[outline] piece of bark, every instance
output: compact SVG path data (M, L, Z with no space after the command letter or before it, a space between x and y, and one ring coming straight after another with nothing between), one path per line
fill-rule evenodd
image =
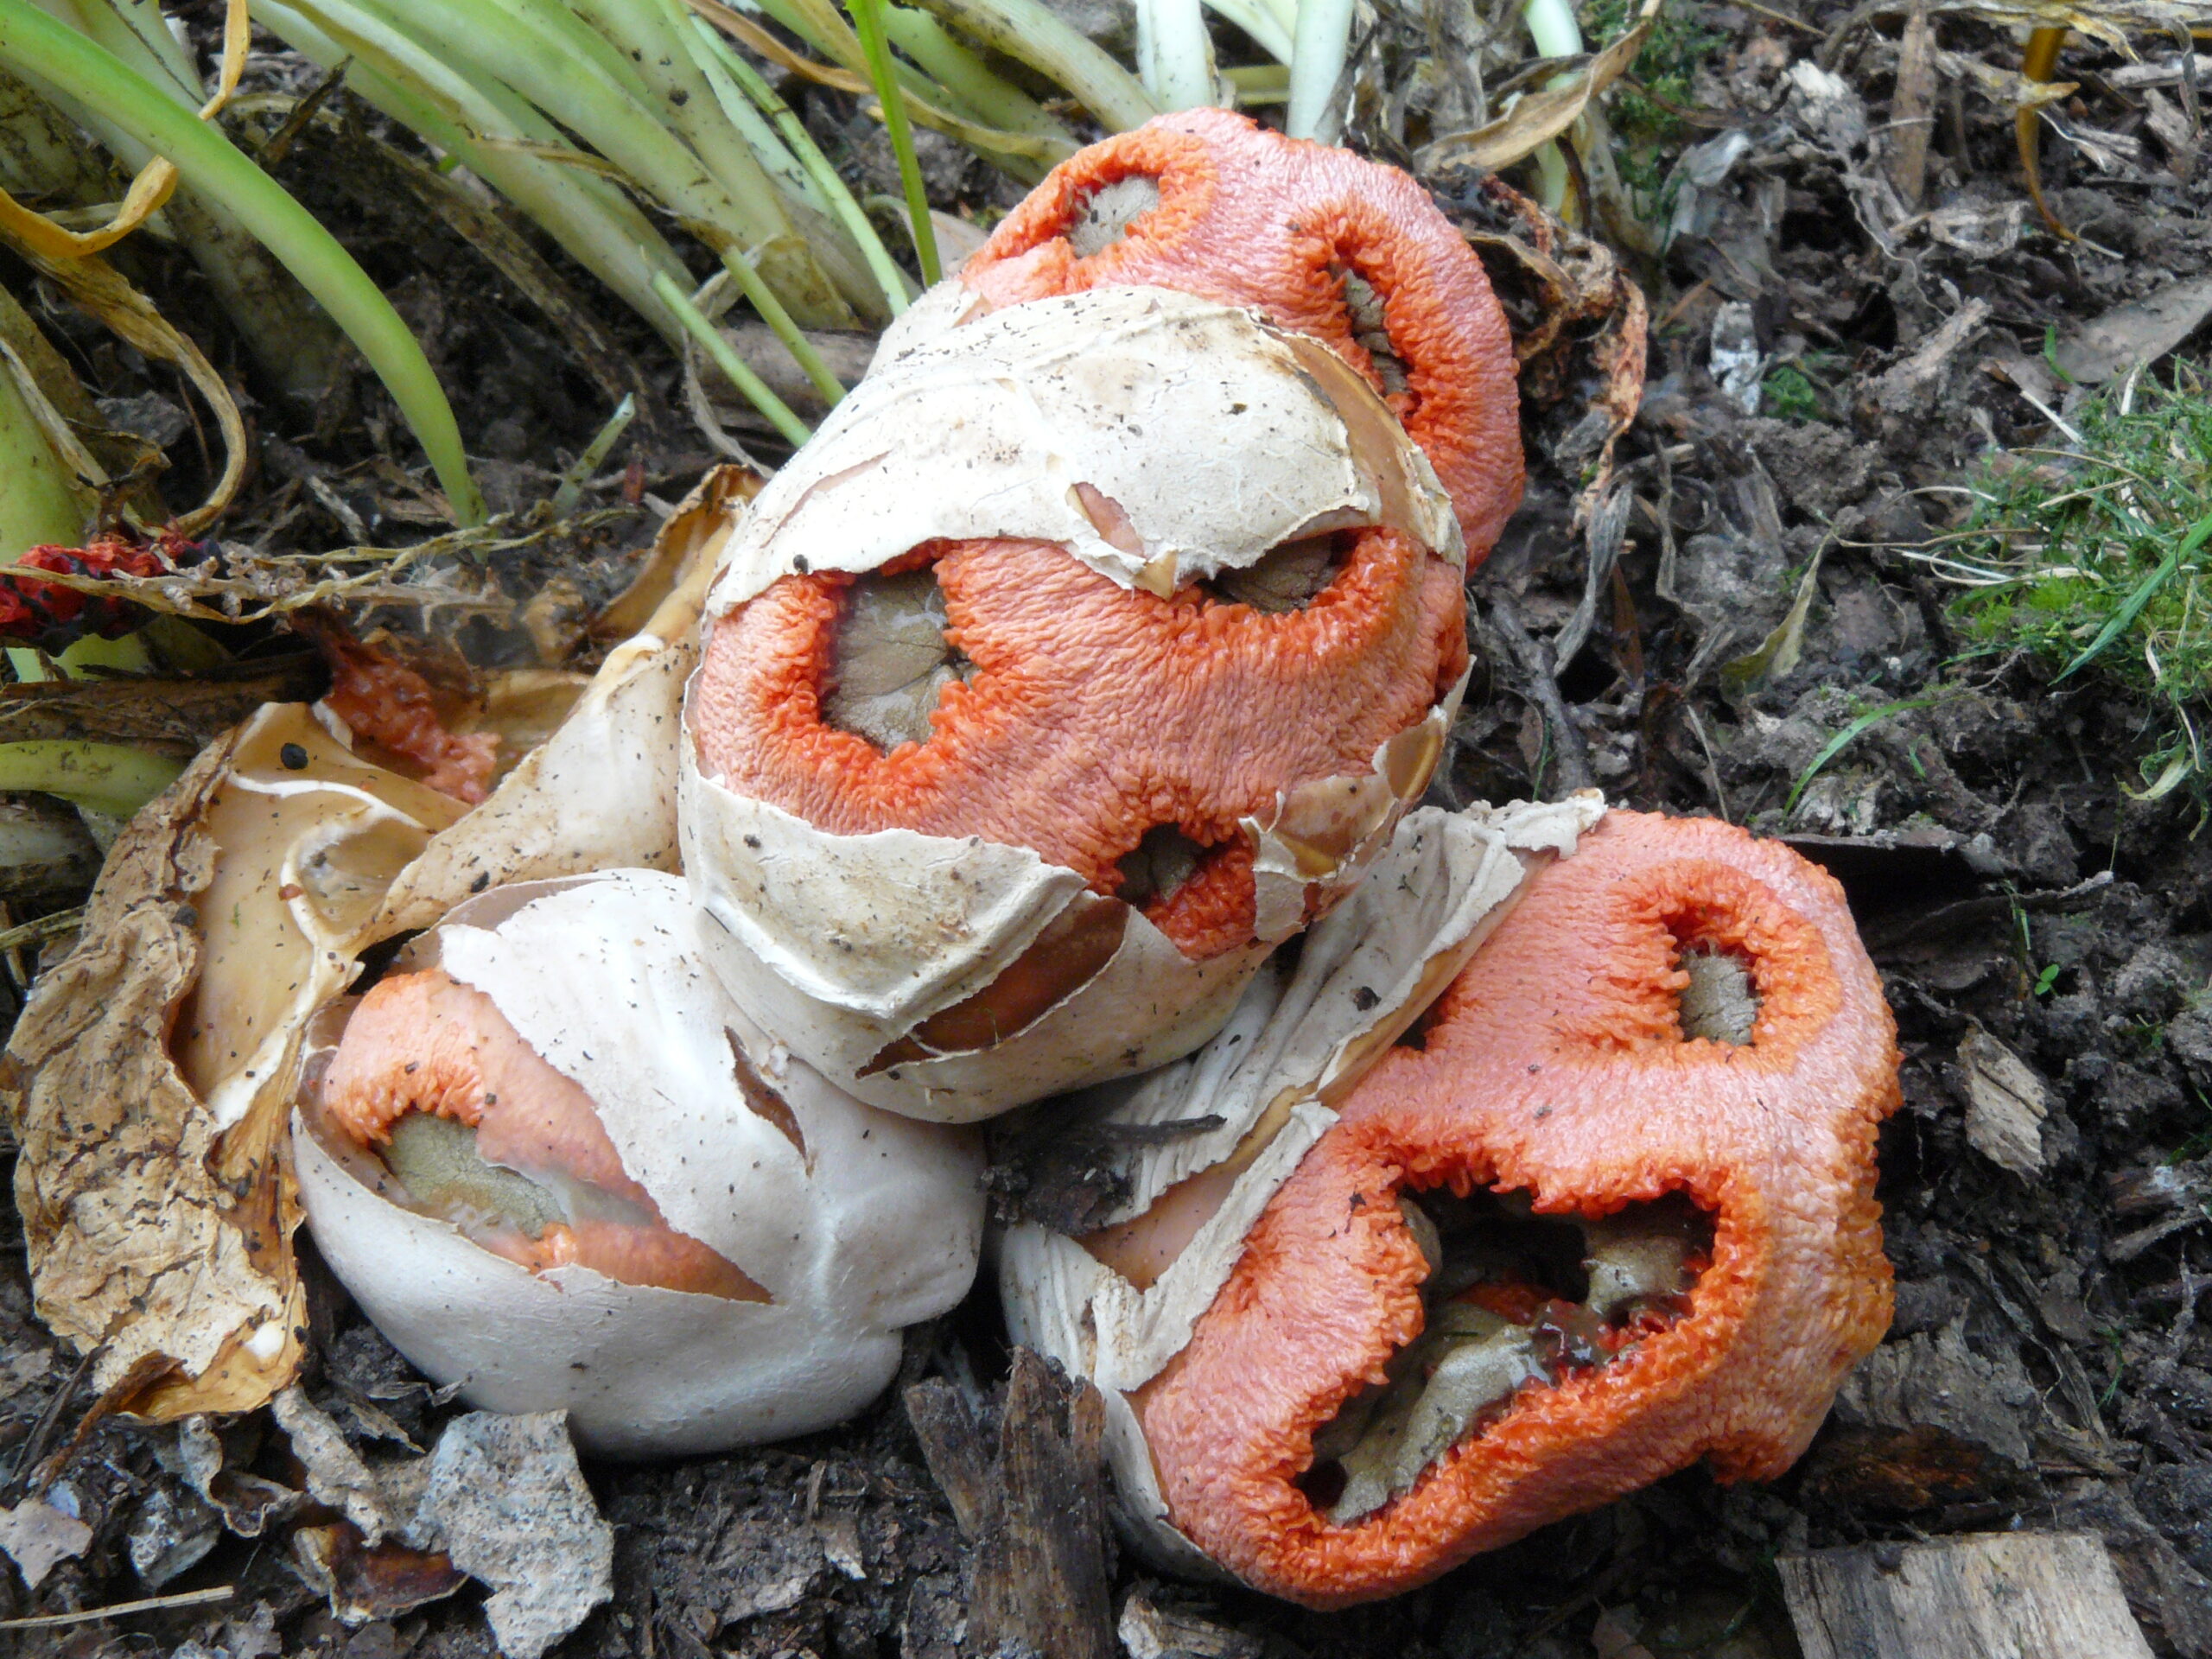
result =
M904 1397L906 1411L931 1473L947 1497L963 1536L972 1543L980 1538L994 1519L993 1475L990 1456L963 1395L950 1382L932 1378L908 1388Z
M2149 1659L2152 1650L2131 1613L2105 1544L2094 1535L2014 1533L1967 1535L1916 1546L1866 1545L1783 1557L1777 1561L1789 1608L1806 1659L1876 1659L1910 1653L1916 1659L1975 1659L1996 1652L2026 1659Z
M309 700L321 692L329 676L312 653L298 653L272 661L234 665L208 674L168 678L67 679L0 685L0 741L89 741L122 744L181 760L191 760L211 741L249 717L264 703Z
M944 1382L918 1384L906 1394L908 1413L932 1473L945 1491L969 1541L969 1614L961 1652L976 1659L1115 1659L1116 1646L1105 1551L1102 1402L1087 1382L1071 1383L1045 1359L1027 1348L1016 1348L999 1429L995 1466L987 1461L982 1437L957 1390Z
M1933 127L1937 82L1936 69L1936 35L1924 0L1912 7L1900 38L1894 91L1885 146L1889 175L1903 205L1910 211L1917 211L1924 194L1927 159Z

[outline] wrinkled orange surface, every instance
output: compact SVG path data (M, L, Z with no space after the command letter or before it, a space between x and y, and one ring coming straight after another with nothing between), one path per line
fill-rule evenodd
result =
M1277 325L1323 340L1382 389L1368 353L1354 338L1343 296L1342 270L1357 271L1382 297L1392 352L1407 364L1408 391L1388 399L1453 499L1473 566L1486 555L1521 496L1523 477L1515 363L1509 331L1478 258L1409 175L1336 147L1285 138L1224 110L1199 109L1167 115L1086 149L1053 169L963 269L960 280L996 306L1108 286L1155 285L1257 310ZM1133 222L1126 237L1087 258L1075 253L1066 236L1097 189L1135 175L1158 181L1160 205Z
M641 1220L580 1217L571 1225L553 1223L535 1240L512 1228L475 1238L485 1248L535 1270L575 1263L627 1283L766 1301L761 1287L702 1243L668 1228L649 1194L629 1177L587 1093L529 1047L486 995L435 970L387 978L366 993L348 1021L324 1084L325 1109L357 1144L369 1147L388 1140L392 1123L410 1110L442 1116L475 1128L480 1157L524 1174L567 1176L644 1212Z
M495 768L499 736L486 732L458 735L447 730L436 709L429 683L419 674L382 652L359 640L334 622L299 624L319 645L334 677L323 702L355 734L412 766L412 773L429 787L471 804L480 804L487 796Z
M978 665L973 683L944 689L928 741L880 753L864 738L823 724L819 711L846 576L787 576L715 625L693 693L691 725L707 775L840 835L896 828L1028 847L1111 895L1120 879L1115 865L1154 825L1171 823L1217 852L1184 887L1147 912L1188 957L1209 957L1249 942L1253 924L1252 850L1236 825L1244 815L1271 818L1279 792L1306 779L1368 772L1378 745L1422 718L1466 663L1459 573L1398 531L1362 531L1332 585L1303 610L1268 615L1185 588L1167 598L1121 588L1051 543L1007 539L931 544L953 641Z
M1255 1225L1235 1272L1179 1357L1135 1399L1173 1523L1253 1586L1319 1607L1339 1606L1403 1590L1554 1520L1601 1504L1707 1455L1720 1478L1775 1477L1802 1452L1847 1370L1878 1344L1891 1316L1891 1280L1873 1198L1877 1125L1897 1102L1895 1026L1834 880L1786 849L1718 823L1613 811L1571 856L1535 875L1522 900L1441 999L1422 1049L1395 1048L1365 1079ZM1412 1491L1356 1526L1333 1527L1292 1483L1312 1463L1312 1433L1421 1328L1422 1258L1392 1198L1401 1185L1528 1190L1542 1212L1599 1214L1682 1190L1715 1217L1713 1258L1691 1294L1689 1313L1603 1368L1522 1392L1497 1422L1445 1453ZM1763 1005L1752 1042L1741 1047L1681 1035L1679 950L1715 945L1746 958Z

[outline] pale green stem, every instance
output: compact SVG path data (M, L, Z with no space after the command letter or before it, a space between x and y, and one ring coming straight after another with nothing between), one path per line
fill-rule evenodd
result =
M1529 0L1522 15L1538 54L1546 58L1570 58L1584 51L1584 41L1570 0ZM1547 210L1555 213L1563 208L1572 187L1572 172L1557 142L1547 142L1534 154L1538 170L1538 197Z
M229 208L323 306L381 378L426 453L460 524L473 526L486 518L483 501L470 474L452 410L421 348L392 308L343 248L296 201L223 137L115 58L22 0L0 0L0 60L52 83L73 99L100 107L138 141L169 159L186 180Z
M1029 67L1071 93L1111 130L1135 128L1161 111L1141 83L1100 48L1079 34L1037 0L922 0L922 5L957 34Z
M937 106L943 114L931 124L1015 176L1033 180L1042 175L1039 156L1050 163L1074 148L1056 136L1036 137L1033 143L1010 150L992 142L997 135L963 117L961 100L911 65L893 59L893 70L901 86ZM874 83L867 54L858 36L830 0L755 0L760 12L793 33L840 67ZM1033 135L1009 130L1005 136L1011 139L1032 139ZM715 11L730 8L715 0Z
M1524 11L1524 21L1539 54L1548 59L1576 56L1584 50L1584 41L1573 6L1566 0L1528 0Z
M1292 137L1334 142L1342 114L1333 97L1347 61L1354 0L1299 0L1291 63L1291 74L1285 131Z
M1299 0L1253 0L1254 3L1274 20L1276 28L1287 40L1294 35ZM1289 55L1286 54L1282 60L1287 65Z
M84 143L79 126L39 91L16 76L0 73L0 186L22 199L94 200L105 192L106 168Z
M1288 92L1287 65L1276 64L1233 67L1224 73L1236 91L1239 106L1287 102Z
M803 307L810 322L842 323L851 317L791 225L780 195L756 164L741 197L733 195L620 80L601 66L598 52L574 47L570 35L589 35L602 52L607 45L564 11L560 26L529 0L377 0L375 9L395 17L472 79L503 80L588 143L640 189L649 190L721 254L741 249L760 251L774 285Z
M695 28L739 89L775 127L811 177L825 203L857 243L894 315L904 311L911 301L906 281L849 189L798 117L758 71L702 20L695 20Z
M730 60L743 61L703 20L674 7L681 14L677 25L697 68L707 81L725 118L791 196L825 213L832 213L831 203L823 196L818 182L776 127L743 92L729 67Z
M0 791L31 791L54 795L79 806L126 819L175 781L184 770L185 762L118 745L77 741L49 740L0 744Z
M1287 65L1293 60L1294 46L1292 29L1284 23L1274 10L1256 0L1205 0L1215 13L1239 29L1279 63Z
M655 279L655 289L665 304L682 321L700 348L742 395L767 418L795 448L804 445L812 435L811 429L737 354L716 327L677 284L664 276Z
M326 70L350 59L346 84L376 108L455 158L525 213L675 346L683 338L681 325L660 303L652 287L654 274L685 275L683 265L660 234L621 191L582 165L569 165L509 146L525 143L555 152L569 149L558 130L506 88L472 83L396 25L337 0L253 0L257 20Z
M886 130L898 165L906 204L910 228L924 286L933 285L942 278L942 265L904 98L886 33L882 12L884 0L846 0L868 61L869 76L876 92Z
M1206 31L1201 0L1136 0L1136 58L1142 83L1155 102L1168 111L1215 105L1221 96L1211 40Z
M1066 145L1069 154L1077 146L1069 128L1029 95L994 73L983 60L952 36L935 18L910 6L893 4L885 8L885 28L893 44L930 75L979 122L1009 131L1047 139Z
M827 404L834 407L844 396L844 389L783 304L739 249L728 248L722 251L722 263L760 316L785 346ZM656 278L655 291L665 300L666 291Z
M650 94L643 102L688 143L734 200L746 200L755 189L774 188L768 170L741 134L724 116L718 99L680 31L689 26L655 0L566 0L639 69Z
M207 94L195 64L169 29L160 5L150 0L32 0L42 11L83 33L181 102L196 110Z
M110 639L93 633L82 636L51 659L28 647L9 647L5 652L17 683L45 682L56 677L48 670L49 661L60 668L62 677L71 679L88 678L86 670L97 667L140 674L149 671L156 666L145 642L137 632Z

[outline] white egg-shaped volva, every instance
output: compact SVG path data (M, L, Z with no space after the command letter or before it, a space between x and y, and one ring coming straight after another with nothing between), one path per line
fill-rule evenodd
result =
M566 1408L580 1444L608 1455L672 1455L773 1440L829 1426L868 1405L896 1372L904 1327L944 1312L967 1292L977 1264L983 1217L980 1145L970 1133L915 1122L867 1107L793 1058L732 1003L698 957L694 907L680 877L621 871L493 890L414 943L385 980L350 1007L301 1097L295 1136L302 1192L318 1249L378 1327L416 1366L479 1406L511 1412Z

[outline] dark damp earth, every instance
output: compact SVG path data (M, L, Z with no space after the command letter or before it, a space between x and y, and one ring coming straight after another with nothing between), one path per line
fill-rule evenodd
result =
M2212 1656L2212 836L2199 784L2152 787L2177 738L2171 708L2097 668L2057 680L2052 657L1967 627L1943 551L1991 452L2052 446L2085 397L2047 347L2124 306L2212 276L2211 190L2177 91L2089 51L2064 121L2107 142L2044 141L2044 185L2077 243L2050 236L2025 203L2011 123L1958 65L2018 68L2014 36L1961 12L1941 15L1931 138L1910 179L1890 144L1904 10L1684 3L1674 69L1614 118L1665 200L1666 248L1615 245L1651 300L1652 336L1642 410L1614 454L1618 538L1571 522L1590 456L1533 417L1528 501L1472 587L1477 675L1432 798L1447 804L1599 787L1627 805L1723 817L1791 841L1843 880L1902 1028L1904 1105L1883 1134L1881 1201L1897 1287L1896 1324L1796 1469L1772 1484L1722 1487L1695 1468L1382 1604L1331 1616L1155 1575L1109 1545L1107 1593L1128 1652L1303 1659L1684 1655L1778 1659L1798 1653L1773 1562L1801 1548L2020 1529L2099 1533L2155 1651ZM912 1334L900 1383L871 1412L841 1430L747 1453L585 1471L615 1538L615 1596L554 1651L584 1657L957 1655L973 1574L999 1572L925 1461L903 1396L957 1402L988 1448L1012 1392L1008 1449L1049 1440L1066 1414L1035 1378L1014 1388L994 1294L984 1286L953 1317ZM33 1592L0 1570L0 1620L234 1586L227 1600L12 1635L25 1655L457 1656L493 1653L482 1592L404 1552L336 1552L363 1621L341 1623L302 1562L340 1536L266 1414L214 1427L223 1470L205 1497L186 1480L179 1433L104 1423L72 1440L91 1391L33 1319L12 1204L0 1289L0 1511L44 1463L92 1536ZM539 499L604 418L608 399L531 306L458 237L378 187L366 111L302 130L277 170L386 288L429 348L499 507ZM222 537L313 550L419 524L402 429L365 372L314 410L256 394L254 474ZM585 502L626 514L493 573L517 609L558 580L586 596L612 590L628 550L711 461L660 345L601 296L601 328L653 396ZM312 1397L360 1447L427 1446L451 1415L311 1261ZM40 313L113 417L164 431L171 501L194 499L211 461L184 428L176 382L59 304ZM249 393L254 378L183 262L150 247L132 273ZM425 650L517 662L527 631L485 607L432 619ZM807 117L879 191L890 175L848 102L815 92ZM981 164L930 150L939 207L1003 209L1014 192ZM14 924L79 903L90 871L79 862L5 896ZM2184 340L2152 375L2184 373L2199 348ZM232 648L295 663L264 633Z

